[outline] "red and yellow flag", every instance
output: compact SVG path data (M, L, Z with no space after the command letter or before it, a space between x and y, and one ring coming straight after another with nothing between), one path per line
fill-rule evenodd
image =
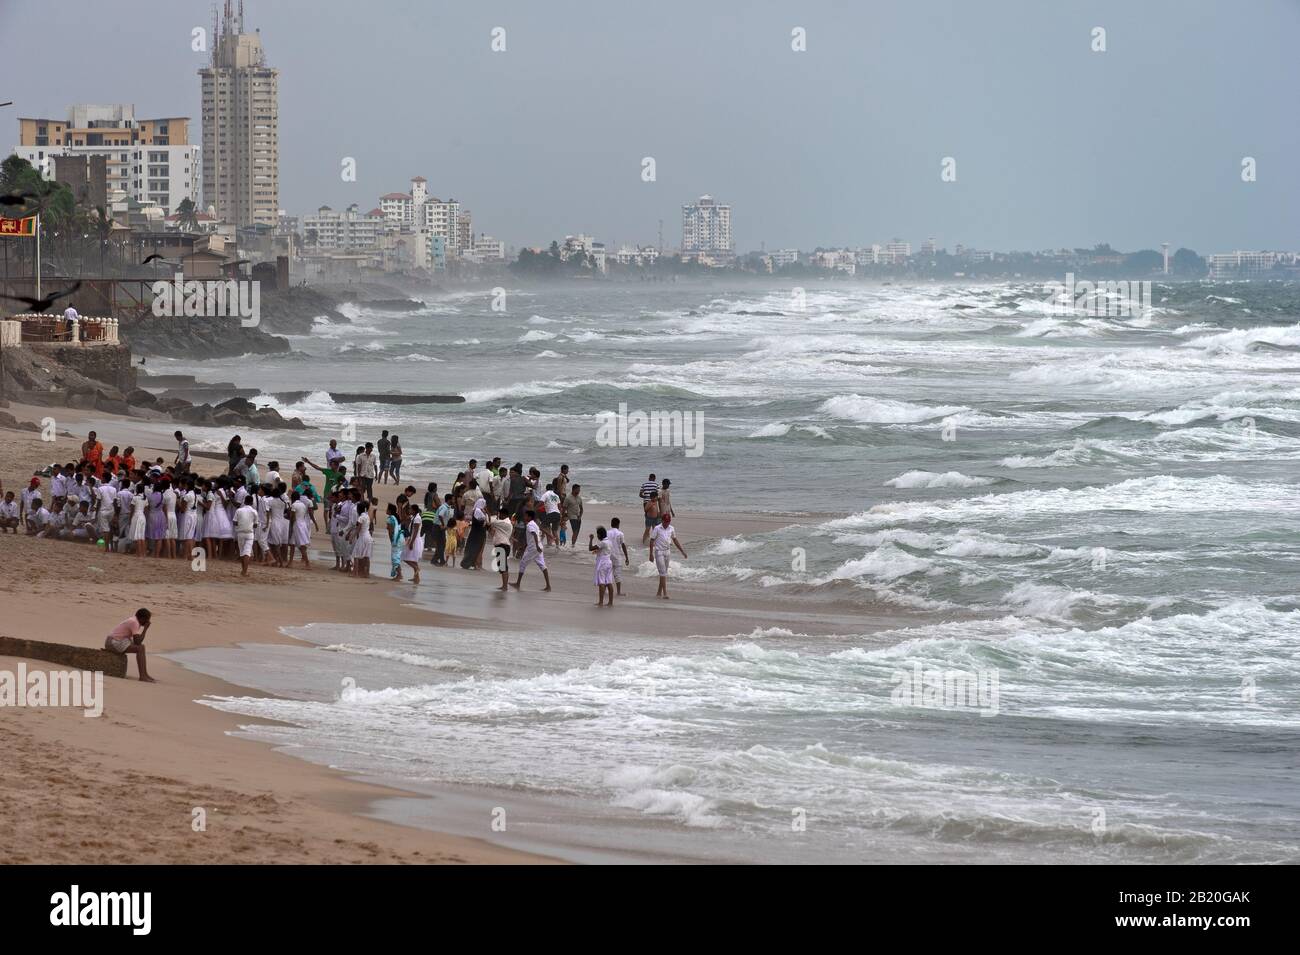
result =
M36 223L36 215L14 219L0 217L0 237L26 237L35 235Z

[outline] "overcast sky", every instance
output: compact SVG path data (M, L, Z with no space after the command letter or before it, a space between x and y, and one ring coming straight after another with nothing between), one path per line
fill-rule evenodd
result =
M1188 245L1203 254L1240 248L1300 249L1300 0L977 0L870 2L472 0L246 0L246 26L260 29L269 60L280 72L280 205L295 214L356 202L368 210L384 192L407 191L410 176L425 175L433 195L457 198L474 213L475 228L515 244L542 244L568 233L587 232L608 243L654 242L661 218L666 245L679 244L681 204L704 192L732 205L737 249L858 245L893 238L1004 250L1110 243L1121 249ZM15 100L0 115L12 146L19 116L61 116L73 102L133 102L138 116L190 115L198 139L200 53L191 52L191 28L211 25L210 3L174 0L0 0L1 100ZM342 182L339 163L349 155L357 160L357 182ZM491 52L491 30L505 27L506 52ZM1093 27L1106 29L1106 53L1091 51ZM1257 162L1257 182L1242 182L1242 158ZM956 182L941 182L942 158L955 159ZM642 182L641 160L655 158L657 181ZM806 29L807 52L791 50L793 28Z

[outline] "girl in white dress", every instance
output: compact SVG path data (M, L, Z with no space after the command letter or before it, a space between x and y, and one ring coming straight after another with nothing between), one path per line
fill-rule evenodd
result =
M207 482L206 488L201 491L199 502L201 513L199 524L199 536L204 542L204 547L209 555L214 554L216 541L215 537L216 523L214 512L216 503L215 488L215 482Z
M281 483L276 486L272 494L268 498L268 545L274 558L275 565L279 567L287 566L287 546L289 542L289 522L286 515L289 502L283 497L285 486Z
M199 512L198 497L195 492L192 481L186 483L179 505L178 527L178 539L182 545L177 556L184 559L190 559L197 535L200 514Z
M166 523L161 552L164 557L175 557L176 540L178 535L178 524L176 511L177 495L170 482L165 484L162 496L162 501Z
M268 503L269 499L264 485L258 485L255 489L252 505L256 512L256 521L254 529L254 541L260 561L264 564L271 563L271 558L268 546L267 525L269 513Z
M231 543L233 549L234 531L231 515L232 502L227 483L223 480L218 482L215 492L215 501L210 513L213 519L213 535L218 549L214 552L216 556L221 556L226 541Z
M420 510L412 508L412 515L406 528L406 538L401 557L402 562L411 567L415 584L420 583L420 572L419 563L423 553L423 542Z
M294 491L291 496L291 505L289 510L291 522L289 548L289 561L292 562L292 551L294 547L298 548L304 567L310 567L307 550L311 540L312 527L310 512L306 501L299 492Z
M144 557L146 546L146 517L147 495L143 485L138 485L132 496L129 526L130 530L129 537L135 544L137 557Z
M370 573L370 564L372 541L368 503L363 499L357 506L357 518L348 535L352 543L351 554L353 576L368 578Z

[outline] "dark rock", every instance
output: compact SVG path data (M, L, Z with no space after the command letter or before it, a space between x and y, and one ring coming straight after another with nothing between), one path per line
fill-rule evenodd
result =
M137 388L126 395L126 399L129 404L139 407L152 407L158 405L158 397L152 393L141 388Z

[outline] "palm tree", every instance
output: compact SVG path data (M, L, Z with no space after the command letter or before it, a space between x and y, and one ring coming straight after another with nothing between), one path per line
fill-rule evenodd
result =
M177 208L178 225L182 231L191 232L198 231L199 226L197 210L192 200L187 197L180 202Z

